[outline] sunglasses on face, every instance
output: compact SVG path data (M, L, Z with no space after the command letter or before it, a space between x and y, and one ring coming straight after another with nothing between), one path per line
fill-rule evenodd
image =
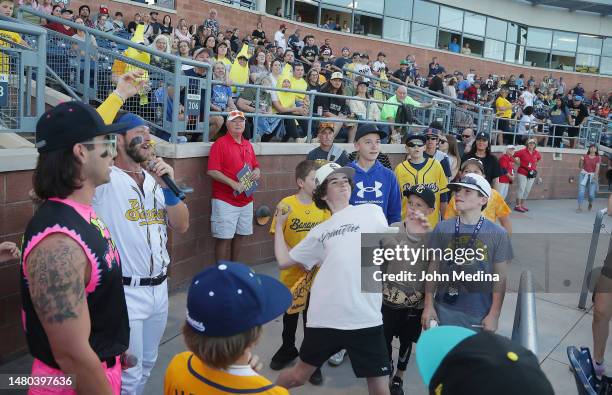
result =
M436 136L428 136L427 139L429 141L437 141L438 139L438 137Z
M440 143L441 144L445 144L449 142L446 140L442 140L441 138Z
M462 135L462 138L465 139L471 138L473 136L467 135Z
M95 146L101 144L104 146L105 150L99 157L105 158L109 156L113 157L117 156L117 142L116 135L107 135L103 141L93 141L93 140L82 142L79 144L90 146Z
M418 143L408 142L407 145L409 148L422 147L423 147L423 144L422 143Z

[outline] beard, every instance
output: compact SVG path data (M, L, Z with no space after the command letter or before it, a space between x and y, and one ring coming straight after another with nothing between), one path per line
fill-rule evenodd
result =
M138 137L133 138L129 143L125 145L126 154L134 161L137 163L143 163L149 159L148 155L143 154L139 152L140 148L139 146L143 143L143 138L140 136L136 136Z

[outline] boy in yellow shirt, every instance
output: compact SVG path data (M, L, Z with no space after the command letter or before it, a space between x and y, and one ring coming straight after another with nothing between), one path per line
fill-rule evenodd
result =
M511 211L510 207L506 203L504 199L499 192L492 188L492 194L488 202L486 207L483 211L483 216L496 224L498 219L501 225L510 235L512 232L511 222L509 218ZM462 163L460 176L462 177L467 174L478 174L484 177L484 167L481 161L475 158L471 158ZM455 218L458 214L455 204L455 199L453 195L450 201L445 212L444 219Z
M167 368L164 381L164 395L187 394L224 395L235 394L286 395L290 393L284 388L275 385L252 369L252 358L251 351L262 334L262 325L274 319L291 305L291 296L289 290L281 283L272 277L255 274L247 265L226 261L219 261L217 265L208 268L196 275L193 279L187 295L187 315L183 330L184 339L189 351L183 352L174 357Z
M277 207L285 212L289 206L291 209L283 230L284 240L290 249L303 240L311 229L331 216L330 211L318 209L313 201L312 194L315 187L315 172L318 167L315 161L304 160L298 164L295 171L296 182L299 189L297 193L281 200ZM291 308L284 314L283 319L282 345L272 358L270 368L274 370L281 370L296 358L299 354L295 344L295 335L297 328L300 310L303 312L303 324L306 325L307 318L306 313L306 298L316 271L306 272L299 264L280 271L280 279L283 284L293 291L293 300ZM310 377L310 383L317 385L321 384L323 379L319 368ZM276 223L274 218L269 232L274 235Z

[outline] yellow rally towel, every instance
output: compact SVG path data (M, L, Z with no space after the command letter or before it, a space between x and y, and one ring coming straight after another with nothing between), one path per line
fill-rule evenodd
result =
M135 70L142 70L144 73L141 79L148 82L149 78L148 72L147 70L130 63L122 61L118 59L113 63L112 70L112 75L114 82L121 75L127 72ZM146 64L150 64L150 54L131 47L128 47L123 53L123 55L138 62ZM136 29L131 40L132 42L144 44L144 25L137 25ZM143 90L140 94L140 105L144 105L148 103L148 98L147 96L148 90Z
M311 271L305 273L291 288L292 300L292 304L286 312L289 314L295 314L301 312L306 308L306 304L308 296L314 279L319 269L319 266L315 266Z

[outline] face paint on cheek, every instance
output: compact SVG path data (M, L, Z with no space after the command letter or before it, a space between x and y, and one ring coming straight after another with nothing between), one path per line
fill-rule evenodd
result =
M133 148L138 145L143 143L144 139L142 136L136 136L131 140L129 144L129 148Z

